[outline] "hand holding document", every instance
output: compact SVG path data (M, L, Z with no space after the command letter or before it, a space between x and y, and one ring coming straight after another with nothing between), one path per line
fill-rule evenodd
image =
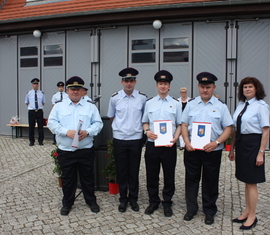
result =
M82 127L83 121L79 120L77 129L74 137L72 143L72 147L77 148L78 148L79 140L79 135Z
M168 145L172 146L174 144L170 142L173 138L172 127L172 121L170 120L160 120L158 121L154 121L154 133L158 135L158 137L155 141L155 146L168 146Z
M192 125L191 144L194 149L203 150L204 150L203 147L210 142L211 136L211 123L201 122L193 122Z

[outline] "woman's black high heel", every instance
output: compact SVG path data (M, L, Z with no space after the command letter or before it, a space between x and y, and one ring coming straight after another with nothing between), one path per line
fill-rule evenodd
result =
M258 221L257 217L256 217L253 223L249 226L243 226L245 225L240 226L240 229L245 230L249 230L256 226L256 225Z

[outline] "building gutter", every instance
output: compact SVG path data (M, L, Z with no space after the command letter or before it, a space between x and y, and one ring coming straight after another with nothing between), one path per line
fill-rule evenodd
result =
M224 6L247 5L258 4L269 3L269 0L222 0L218 1L214 1L185 3L176 4L160 5L149 6L137 7L126 8L108 9L104 10L90 11L74 12L61 14L47 15L31 17L20 18L4 20L0 20L0 24L14 23L19 22L26 21L45 20L47 19L62 18L80 16L94 15L105 14L117 13L130 12L156 10L169 9L192 8L196 8L194 7L200 8L205 7Z

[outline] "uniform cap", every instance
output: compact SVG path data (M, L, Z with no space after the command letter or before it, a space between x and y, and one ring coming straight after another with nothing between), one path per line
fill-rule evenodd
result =
M167 82L171 82L173 79L173 77L171 73L165 70L160 70L162 71L157 72L154 77L154 78L157 82L162 81Z
M70 78L66 81L66 87L70 89L75 89L82 88L84 84L84 80L81 78L77 76L74 76Z
M122 70L119 72L119 76L123 77L122 78L122 80L135 79L136 79L136 75L139 73L136 69L129 67L127 68L126 68Z
M214 74L207 72L202 72L198 74L197 77L196 77L199 82L199 83L203 84L207 84L214 83L218 80L216 76Z
M33 78L31 81L32 84L38 84L40 80L37 78Z
M88 91L88 88L84 87L81 87L86 91Z
M64 86L65 85L64 82L61 81L57 83L57 87Z

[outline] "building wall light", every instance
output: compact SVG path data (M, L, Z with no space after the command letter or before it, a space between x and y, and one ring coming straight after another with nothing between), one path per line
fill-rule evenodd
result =
M162 22L159 20L155 20L153 23L153 27L156 29L160 29L162 26Z

